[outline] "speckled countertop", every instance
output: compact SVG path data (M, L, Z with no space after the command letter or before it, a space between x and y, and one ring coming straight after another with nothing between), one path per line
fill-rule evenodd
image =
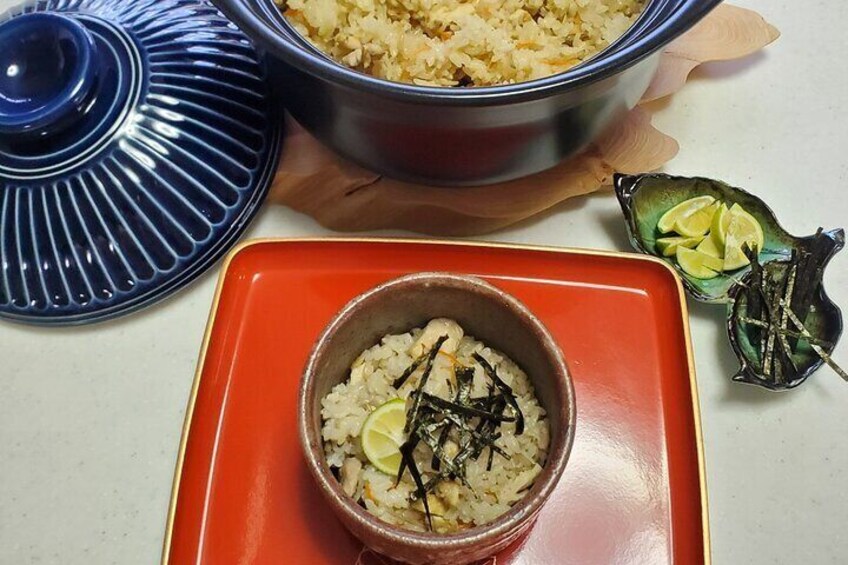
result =
M159 559L173 471L186 403L215 281L212 272L178 296L140 314L91 328L49 330L0 323L0 564L47 563L154 563ZM707 65L657 116L658 125L681 141L681 152L666 171L722 178L764 197L790 232L807 235L819 227L848 226L848 132L844 99L848 89L848 66L842 62L848 43L843 27L848 18L848 4L842 0L736 0L737 4L759 10L784 33L781 39L764 53L739 63ZM736 364L723 330L723 309L691 304L692 327L702 407L714 562L719 565L784 563L837 564L848 559L848 385L825 368L793 394L775 394L730 383ZM536 221L493 235L491 239L539 244L630 250L618 206L612 194L601 194L562 206ZM301 236L327 233L308 218L281 207L266 207L249 236ZM825 282L834 301L848 309L848 254L843 253L829 268ZM837 350L836 358L848 364L848 341ZM0 0L0 10L12 5L11 0Z

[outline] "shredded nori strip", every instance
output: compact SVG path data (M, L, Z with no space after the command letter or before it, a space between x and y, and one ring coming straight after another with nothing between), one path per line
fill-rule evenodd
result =
M786 382L786 373L789 369L787 364L792 366L793 375L798 373L792 358L785 336L779 335L777 330L785 326L785 322L781 325L781 315L778 308L773 305L779 302L787 287L791 286L788 274L768 286L768 292L760 291L764 306L770 321L765 349L765 357L762 364L764 374L771 376L776 383ZM774 343L780 346L779 352L775 352Z
M487 471L491 471L492 469L495 450L494 449L495 445L491 445L489 450L487 463L486 468Z
M420 441L417 434L411 434L405 443L400 448L401 453L403 456L404 449L408 449L411 453L417 446ZM395 487L399 484L405 471L407 466L407 462L406 458L402 457L395 483Z
M502 436L498 430L502 422L515 422L515 432L517 436L524 432L524 417L512 390L497 374L496 370L479 354L472 355L490 379L487 396L471 398L475 368L454 364L455 387L447 381L452 400L447 400L423 391L433 370L434 360L448 336L441 336L429 351L418 357L393 384L397 388L404 385L412 374L423 365L423 370L417 386L409 395L413 403L408 412L405 429L409 439L400 447L401 462L396 479L397 485L408 470L417 488L410 496L411 502L422 498L428 527L432 531L432 517L427 496L443 480L457 480L470 489L465 476L466 464L469 459L477 460L488 447L487 470L491 471L495 453L509 460L510 455L495 443ZM422 441L432 452L431 466L435 473L426 483L412 456ZM453 458L446 453L445 447L453 432L459 448ZM505 414L508 405L514 415Z
M443 428L438 440L436 449L433 449L434 452L431 464L434 470L439 471L441 467L441 460L444 446L451 430L451 426L448 425Z
M798 343L804 342L828 365L843 378L848 380L848 374L835 364L822 346L832 347L833 344L810 334L803 324L811 310L815 297L820 290L824 264L837 243L820 230L799 249L794 249L784 268L779 270L766 269L759 261L759 252L744 245L742 250L751 262L751 272L744 291L746 303L745 310L737 312L736 321L747 326L751 344L759 349L760 378L781 386L794 382L800 372L796 362Z
M503 413L506 407L506 401L504 396L502 395L496 397L494 393L496 388L494 384L490 382L488 395L486 398L491 401L491 405L490 410L496 413ZM496 445L493 443L489 445L489 450L486 468L488 472L491 471L493 464ZM476 456L475 459L479 457L482 453L482 449ZM490 425L485 422L486 427Z
M470 488L464 476L464 469L465 463L473 452L473 449L469 441L466 445L462 446L458 454L450 463L460 472L452 472L445 470L436 475L425 484L423 488L413 492L411 499L414 501L423 497L427 493L431 491L443 480L454 477L460 480L466 486Z
M510 422L517 421L516 417L504 416L468 405L461 405L424 392L423 396L430 405L447 411L464 415L468 417L479 417L500 422Z
M392 385L394 388L399 389L414 372L423 361L428 360L431 364L433 358L437 355L442 343L448 339L448 336L441 336L434 347L426 354L420 356L412 362L412 364L405 370L403 374L394 381Z
M809 343L824 346L833 346L832 342L805 335L801 332L788 329L778 329L777 332L791 338L808 341ZM759 328L768 328L769 324L760 320L746 316L739 316L738 319L741 323Z
M412 407L407 415L407 421L404 431L408 433L414 429L420 406L423 390L429 378L433 366L433 362L439 350L444 342L448 339L448 335L442 335L435 343L433 347L426 356L426 360L424 370L419 382L418 386L414 394Z
M416 486L415 494L420 493L422 499L428 526L431 532L433 530L432 517L429 507L426 489L421 476L414 461L413 454L414 447L411 447L411 442L406 442L400 449L402 457L409 469Z
M817 279L816 274L825 258L829 255L835 242L830 238L823 235L823 228L819 227L810 244L806 246L799 254L796 261L800 281L792 295L791 300L794 312L801 318L805 318L816 292L816 284L805 284L814 283Z
M811 347L824 362L842 378L848 382L848 373L832 360L832 358L819 346L811 341L808 341ZM803 334L810 336L808 331L798 317L789 308L789 317L798 330Z
M743 243L742 250L751 263L751 286L755 288L762 288L763 274L763 270L761 265L758 260L759 252L756 246L750 248L747 243ZM760 293L753 293L749 295L749 301L747 307L748 315L752 318L759 319L762 314L762 299ZM762 339L762 328L758 329L750 333L752 345L759 346ZM768 328L767 324L764 328Z
M457 383L457 392L455 401L459 404L467 404L470 398L471 390L473 381L474 369L469 367L457 367L455 370L455 376Z
M459 429L463 431L470 436L472 441L476 442L480 446L479 450L473 450L471 457L475 459L479 458L479 453L486 447L490 447L509 461L511 456L493 443L502 436L499 432L494 432L494 427L496 424L492 421L481 421L483 425L476 428L472 428L466 423L460 420L454 419L456 417L446 413L445 418L450 421Z
M505 382L500 379L495 370L479 353L474 353L473 356L484 369L495 385L515 412L515 425L516 435L523 435L524 427L524 417L518 404L512 389Z
M413 361L411 365L393 382L392 386L397 389L399 389L419 366L424 360L427 357L423 355Z
M443 473L450 475L454 475L458 474L460 470L456 465L454 461L444 456L443 452L439 447L437 438L430 435L424 435L421 440L430 447L433 452L435 457L438 457L444 466Z

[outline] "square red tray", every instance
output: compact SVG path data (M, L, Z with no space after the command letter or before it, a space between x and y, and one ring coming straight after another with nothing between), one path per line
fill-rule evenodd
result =
M693 564L709 562L708 516L697 398L685 298L677 276L664 262L637 255L498 245L405 240L327 239L247 242L231 254L224 266L211 314L188 411L176 470L162 563L189 564L367 563L383 561L367 553L337 522L308 476L298 443L295 420L297 388L304 362L317 335L338 309L357 294L385 280L415 271L445 271L479 275L521 299L546 324L560 343L574 380L578 413L574 448L562 481L526 539L496 560L500 564Z

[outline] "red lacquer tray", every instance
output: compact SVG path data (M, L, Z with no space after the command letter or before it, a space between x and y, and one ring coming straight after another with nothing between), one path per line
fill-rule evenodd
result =
M222 271L189 406L176 472L163 554L163 563L186 564L379 563L383 560L364 551L334 518L309 477L299 449L295 421L297 388L304 362L315 338L334 313L355 295L387 279L415 271L447 271L479 275L519 298L538 315L559 341L574 379L578 414L574 449L561 483L526 539L492 562L528 565L565 564L693 564L709 562L709 543L702 446L685 299L677 276L661 261L637 255L493 245L425 241L324 239L247 242L231 254Z

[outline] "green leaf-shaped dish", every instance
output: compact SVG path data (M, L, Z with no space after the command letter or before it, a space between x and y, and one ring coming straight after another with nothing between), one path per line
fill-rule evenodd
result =
M821 281L822 274L829 260L844 247L844 231L839 229L801 238L789 234L779 225L773 212L763 201L747 192L719 181L703 178L674 177L662 174L647 174L635 176L616 175L614 182L617 196L625 216L631 242L638 251L664 259L676 269L690 295L699 300L711 303L727 303L727 331L733 349L740 361L741 367L734 380L774 390L788 390L798 386L823 364L823 357L810 346L810 340L797 335L798 329L788 324L785 329L796 332L795 337L788 337L787 346L791 353L787 378L771 368L764 368L763 357L774 359L762 344L762 313L752 312L747 300L758 286L752 283L753 277L750 266L706 281L692 277L682 270L673 257L664 257L657 247L656 241L661 236L657 227L660 217L680 202L699 196L709 195L730 205L736 202L758 220L764 232L764 248L757 257L763 273L780 280L789 270L793 256L814 257L815 276L803 275L808 280L815 279L815 286L797 292L803 294L811 292L803 310L801 323L828 360L842 334L842 311L828 298Z
M747 297L751 275L750 271L731 291L732 302L728 306L727 332L733 349L741 363L740 371L732 378L736 381L760 386L773 390L786 390L794 388L801 384L825 362L813 349L807 339L788 340L799 345L793 352L792 361L799 371L792 378L784 379L764 376L760 342L766 331L742 321L751 315ZM828 356L832 354L843 330L842 312L827 295L823 285L819 284L817 291L813 295L809 313L805 317L804 326L810 334L822 340L821 348ZM824 236L831 239L831 250L819 267L823 270L832 257L844 247L844 235L840 229ZM764 270L779 277L784 276L789 266L788 261L774 261L763 266Z
M748 272L747 268L721 274L716 278L705 280L695 278L684 272L677 264L673 257L664 257L656 245L657 238L664 237L656 228L661 216L677 204L696 196L709 195L730 205L737 203L757 219L763 229L765 241L759 257L761 263L789 258L793 248L800 248L808 238L798 238L788 233L779 225L773 212L762 200L743 190L716 180L694 177L677 177L661 174L632 175L616 175L614 183L617 196L625 216L631 242L637 250L664 259L678 271L688 292L697 300L714 303L728 302L732 286Z

